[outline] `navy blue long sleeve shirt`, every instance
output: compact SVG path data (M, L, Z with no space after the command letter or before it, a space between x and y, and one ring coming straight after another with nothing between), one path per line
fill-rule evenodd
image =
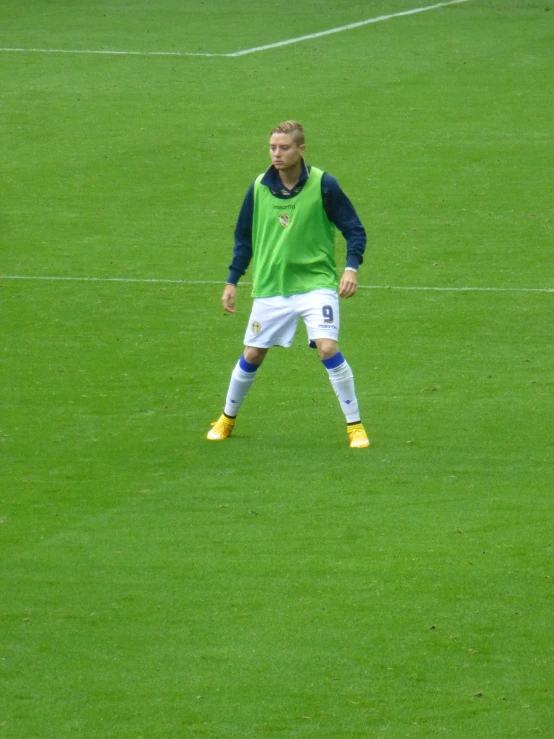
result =
M366 245L366 232L352 204L334 177L324 172L321 184L323 204L328 219L339 229L346 241L346 267L357 270L362 263ZM227 282L236 285L247 269L252 258L252 230L254 207L254 183L252 183L247 192L240 211L235 230L235 239L233 259L230 266ZM293 198L300 193L308 178L310 167L303 162L302 173L298 182L292 190L285 188L281 181L277 170L271 165L262 179L261 184L269 187L274 196L286 200Z

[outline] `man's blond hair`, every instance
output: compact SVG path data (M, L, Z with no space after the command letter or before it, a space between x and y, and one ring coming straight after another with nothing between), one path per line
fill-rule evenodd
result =
M276 133L279 133L291 135L297 146L301 146L305 144L305 138L303 126L297 121L290 120L279 123L270 133L270 136Z

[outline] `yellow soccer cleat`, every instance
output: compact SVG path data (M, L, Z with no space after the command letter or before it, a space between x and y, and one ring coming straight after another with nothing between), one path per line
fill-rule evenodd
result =
M228 417L223 413L218 420L210 425L212 426L206 437L209 440L223 440L230 436L235 425L236 419Z
M349 438L351 448L366 448L371 445L364 427L361 422L347 426L347 431Z

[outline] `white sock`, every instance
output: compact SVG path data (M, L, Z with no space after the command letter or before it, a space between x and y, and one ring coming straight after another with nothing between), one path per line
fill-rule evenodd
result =
M340 352L339 352L329 359L322 361L328 372L330 381L338 399L346 419L346 423L354 423L360 421L360 417L359 406L356 394L353 374L349 365Z
M236 416L255 379L257 371L260 365L257 365L247 362L242 355L232 373L225 404L224 411L225 415L232 417Z

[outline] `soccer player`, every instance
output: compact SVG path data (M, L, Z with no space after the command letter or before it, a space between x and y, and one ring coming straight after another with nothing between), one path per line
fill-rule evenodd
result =
M271 166L252 183L247 192L236 224L234 253L222 299L225 312L235 313L236 287L252 260L253 305L244 340L244 352L232 373L223 413L207 434L208 440L224 440L232 433L238 412L269 349L274 346L291 347L299 317L305 321L310 346L317 349L345 416L351 448L368 448L370 443L361 420L352 371L339 349L339 298L350 298L358 291L357 271L362 262L366 244L366 234L354 208L334 177L313 166L307 165L303 157L306 147L303 127L297 121L285 121L271 131L269 143ZM347 241L346 267L339 283L334 254L335 225Z

